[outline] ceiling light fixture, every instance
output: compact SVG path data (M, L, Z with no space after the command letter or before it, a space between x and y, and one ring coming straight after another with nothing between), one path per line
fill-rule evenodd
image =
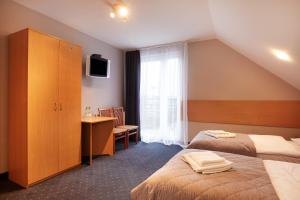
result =
M271 50L273 54L274 55L279 59L283 61L290 62L292 60L288 53L284 51L277 49L273 49Z
M110 12L110 17L113 18L117 17L116 16L120 18L125 21L128 19L129 12L127 4L122 0L116 0L115 3L111 4L110 5L112 9L111 14Z

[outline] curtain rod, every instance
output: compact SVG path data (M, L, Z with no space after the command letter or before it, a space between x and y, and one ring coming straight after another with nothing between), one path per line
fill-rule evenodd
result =
M187 42L188 41L179 41L181 42L167 43L168 44L155 45L146 47L138 48L138 50L144 50L152 48L158 48L168 46L179 44L183 44Z

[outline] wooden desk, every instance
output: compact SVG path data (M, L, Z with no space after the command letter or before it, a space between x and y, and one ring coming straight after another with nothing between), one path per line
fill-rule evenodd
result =
M112 155L114 154L113 149L114 144L113 137L113 132L112 132L114 125L114 120L117 118L109 117L85 117L81 119L82 125L82 155L87 156L89 156L89 163L91 166L92 162L92 156L95 155Z

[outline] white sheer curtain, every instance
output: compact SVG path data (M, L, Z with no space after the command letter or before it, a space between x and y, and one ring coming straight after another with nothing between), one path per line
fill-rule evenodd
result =
M182 43L144 49L141 50L141 78L140 95L141 127L141 139L145 142L160 142L166 144L174 144L187 145L187 49L186 44Z

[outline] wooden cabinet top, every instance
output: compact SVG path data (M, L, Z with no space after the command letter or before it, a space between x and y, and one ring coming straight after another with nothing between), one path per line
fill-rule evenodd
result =
M44 36L46 36L62 41L69 43L71 45L76 46L80 48L83 48L80 45L76 44L73 43L69 41L58 37L44 32L36 30L32 28L28 27L28 28L23 29L14 33L10 34L10 36L13 35L21 33L28 33L33 32L38 33Z

